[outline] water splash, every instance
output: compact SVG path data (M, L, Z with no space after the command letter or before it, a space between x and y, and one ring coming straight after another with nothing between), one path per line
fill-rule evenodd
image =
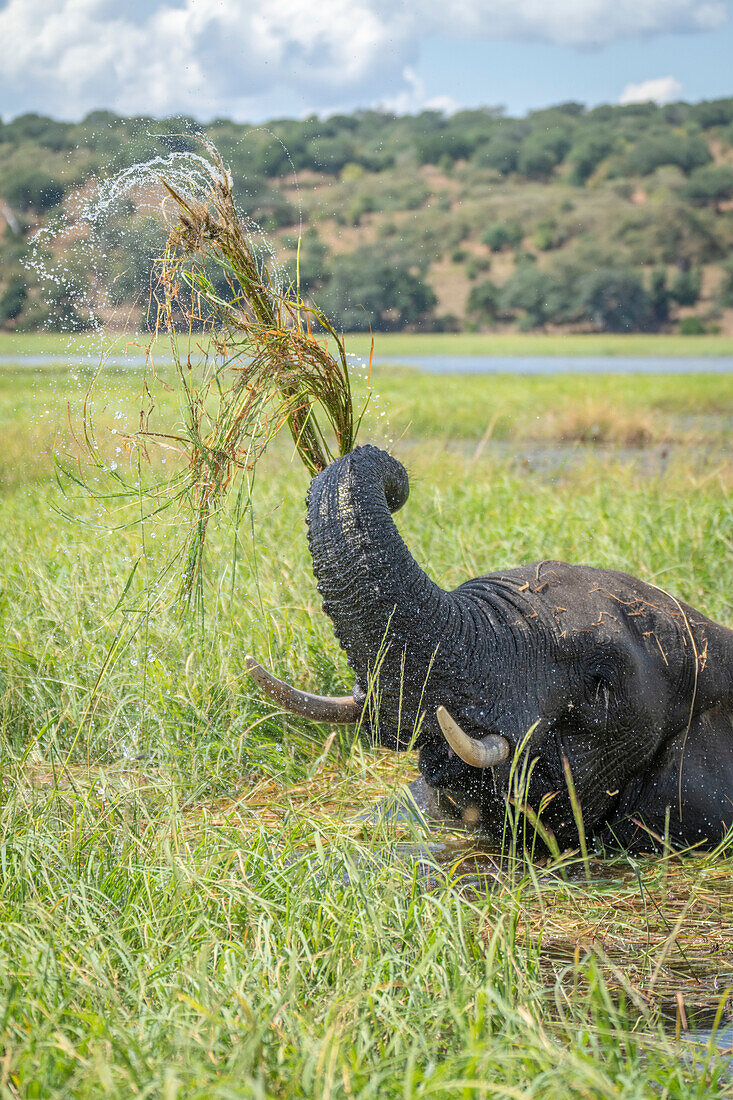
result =
M92 178L31 236L25 264L38 282L48 311L44 329L69 333L90 332L102 337L113 331L155 331L157 320L154 292L157 268L175 212L160 177L193 198L203 201L219 168L205 154L214 148L202 141L202 151L175 151L159 155L103 177ZM286 284L286 272L265 232L245 211L237 210L251 250L276 292L282 293Z

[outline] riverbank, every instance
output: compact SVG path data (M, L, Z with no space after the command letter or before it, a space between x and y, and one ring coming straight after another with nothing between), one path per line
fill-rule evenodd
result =
M733 337L716 335L682 336L675 334L589 334L585 335L461 333L375 333L374 338L374 354L383 358L432 355L469 356L550 356L573 358L577 356L706 358L733 356ZM79 354L98 355L102 349L117 355L139 352L147 346L149 335L116 334L16 333L0 333L0 355ZM371 336L359 333L346 336L347 351L368 359L371 349ZM164 354L167 350L167 339L161 336L156 345L157 353Z

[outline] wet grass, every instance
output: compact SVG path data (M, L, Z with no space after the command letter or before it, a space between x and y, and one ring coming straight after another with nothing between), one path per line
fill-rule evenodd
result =
M253 511L234 534L231 514L222 513L209 547L206 622L182 624L168 605L165 584L150 587L180 533L182 520L169 512L159 523L108 534L117 506L57 492L49 450L68 431L65 401L77 402L84 380L65 370L0 374L0 509L2 654L0 666L0 940L1 1096L425 1097L716 1097L733 1095L723 1058L684 1039L689 1026L728 1019L733 967L733 855L591 860L589 883L576 853L552 868L530 865L519 852L475 853L456 837L438 851L416 825L363 821L359 812L414 776L415 761L361 745L343 731L283 716L252 692L242 673L244 653L254 652L299 686L340 693L350 680L321 608L306 550L302 508L308 478L285 444L272 450L258 476ZM398 449L412 470L412 496L398 522L416 556L446 587L490 569L551 556L625 569L650 579L722 620L732 622L733 571L730 467L721 448L728 397L721 378L519 379L428 380L406 374L380 379L381 407L389 412L393 435L413 423ZM496 414L509 442L537 417L561 426L591 399L654 425L667 416L677 434L664 464L650 474L629 458L629 441L571 442L573 461L538 470L492 449L485 427ZM115 432L134 425L136 381L126 374L109 374L100 393L98 420L106 454L116 455ZM692 415L716 417L717 444L689 440ZM378 405L364 438L383 438ZM76 527L53 510L60 506L89 525ZM640 455L657 446L656 437L633 445ZM170 415L162 387L158 411Z

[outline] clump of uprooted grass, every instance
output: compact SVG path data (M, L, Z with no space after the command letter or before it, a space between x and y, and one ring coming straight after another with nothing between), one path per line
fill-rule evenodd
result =
M155 446L175 451L176 474L165 486L154 478L144 491L153 500L148 515L175 502L188 506L193 518L183 555L179 595L186 604L200 598L204 547L209 524L235 483L239 482L238 509L247 508L256 466L265 449L283 429L289 430L295 449L312 476L354 448L362 414L355 413L344 339L318 307L302 301L298 285L283 286L273 255L257 227L236 210L231 176L213 146L204 145L206 156L191 157L189 170L178 166L160 180L167 196L168 239L154 271L151 304L155 310L155 334L168 333L175 369L173 376L179 410L173 423L162 418L146 377L138 429L125 437L126 448L135 447L140 458L149 464ZM89 399L85 406L84 437L97 466L107 468L94 433ZM139 473L128 497L135 500L142 492ZM124 497L122 487L111 496Z
M344 341L323 312L301 300L298 287L277 287L274 274L253 246L252 227L241 220L234 201L231 176L214 148L206 145L209 159L205 169L205 184L186 194L163 177L162 183L174 204L174 221L158 271L158 297L164 322L169 332L184 399L185 434L174 439L185 446L189 462L187 497L194 511L194 532L184 573L184 590L190 592L199 574L207 523L239 470L253 468L266 445L285 425L290 430L296 450L311 475L320 471L337 455L344 455L354 448L360 417L355 417ZM182 327L192 330L196 325L212 335L199 383L195 384L190 359L182 360L179 341ZM212 266L223 279L212 281Z

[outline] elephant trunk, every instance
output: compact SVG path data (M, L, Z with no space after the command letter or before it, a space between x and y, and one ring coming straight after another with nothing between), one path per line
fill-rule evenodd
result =
M314 570L325 613L329 616L357 679L355 692L357 700L377 671L381 740L390 726L400 745L409 737L425 702L425 685L433 661L450 651L460 626L460 611L454 598L436 585L414 561L395 525L391 515L405 503L409 490L407 472L395 458L372 446L363 446L327 467L312 482L308 496L308 535Z

